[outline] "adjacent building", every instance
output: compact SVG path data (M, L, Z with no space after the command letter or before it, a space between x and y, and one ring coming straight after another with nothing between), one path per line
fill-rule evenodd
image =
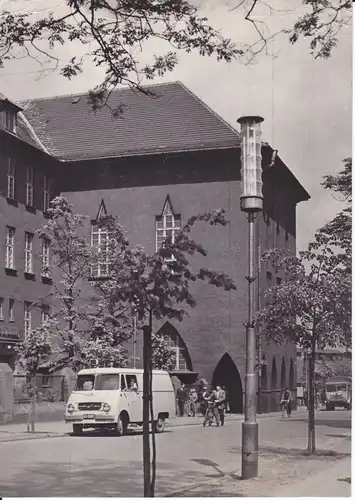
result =
M8 275L6 265L1 269L0 286L5 310L13 298L18 304L19 323L14 322L21 336L26 328L26 304L50 294L50 284L42 282L40 260L41 243L35 235L35 230L45 219L45 179L53 179L52 193L62 193L74 206L76 211L88 216L87 234L94 246L99 244L103 229L97 227L97 217L104 213L114 214L125 228L132 244L142 244L149 252L154 253L167 235L173 236L190 216L219 208L225 209L230 224L222 229L199 224L195 227L193 237L208 250L208 257L195 259L194 264L226 272L236 281L237 291L225 292L200 282L193 285L198 307L188 311L188 315L183 322L163 321L154 325L155 330L162 332L177 352L175 373L182 381L191 382L201 378L227 385L233 411L242 411L245 367L245 322L247 315L247 220L239 205L240 189L240 142L238 132L180 83L151 86L155 96L151 97L126 89L113 92L107 105L93 114L84 94L32 100L22 103L18 113L28 134L23 138L8 130L1 131L2 136L16 145L15 150L20 156L23 147L31 152L31 156L23 155L25 161L16 181L18 191L16 207L4 195L1 199L3 219L1 223L2 241L12 241L11 226L15 229L17 260L16 275ZM281 159L267 143L262 146L264 195L264 211L258 215L257 224L258 271L257 302L261 306L264 289L283 280L281 276L276 275L259 259L266 249L277 247L296 252L296 205L310 197ZM279 403L279 391L287 385L296 391L296 347L286 343L278 348L261 340L258 357L265 362L260 372L260 405L266 412ZM34 188L34 210L28 212L26 200L29 167L36 168ZM142 341L138 332L135 345L131 342L127 349L142 359ZM29 278L26 269L29 247L33 251L35 265ZM9 172L1 168L1 189L8 189ZM105 271L98 266L94 272L98 279ZM121 111L118 118L112 118L112 111Z

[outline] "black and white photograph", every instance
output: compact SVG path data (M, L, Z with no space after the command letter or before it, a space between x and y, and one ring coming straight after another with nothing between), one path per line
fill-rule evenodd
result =
M0 498L282 497L351 497L352 345L352 151L353 3L349 0L1 0L0 5Z

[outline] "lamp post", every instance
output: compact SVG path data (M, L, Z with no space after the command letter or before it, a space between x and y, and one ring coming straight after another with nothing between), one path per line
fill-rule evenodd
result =
M258 424L256 420L257 398L257 377L256 368L257 362L255 326L254 321L255 283L256 279L255 270L255 213L263 209L261 153L261 124L263 118L256 116L244 116L238 119L241 126L241 136L242 140L241 153L241 169L242 191L240 200L241 204L241 210L248 214L248 275L246 279L248 283L248 319L246 323L246 364L245 387L245 402L244 407L245 419L242 425L242 478L246 479L258 476Z

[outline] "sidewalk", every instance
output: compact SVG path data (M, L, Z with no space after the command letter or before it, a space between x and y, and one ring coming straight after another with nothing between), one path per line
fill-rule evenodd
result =
M16 423L0 424L0 442L37 439L40 439L48 437L61 437L69 434L72 429L70 424L66 424L63 419L58 421L44 422L36 422L35 427L35 433L27 433L27 423ZM167 420L166 428L172 428L195 425L202 426L203 420L203 416L199 415L195 417L177 417L171 420ZM225 418L225 423L244 420L244 415L240 414L227 414ZM280 412L275 412L273 413L266 413L257 416L258 420L275 418L280 416ZM306 412L304 410L300 409L295 412L299 415Z
M277 490L273 493L273 497L347 497L351 496L351 458L346 458L326 468L320 472L287 487Z

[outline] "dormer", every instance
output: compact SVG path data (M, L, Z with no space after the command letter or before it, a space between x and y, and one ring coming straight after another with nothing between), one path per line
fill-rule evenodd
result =
M0 95L0 127L7 131L15 134L17 130L17 116L18 112L22 111L22 108L21 108L1 94Z

